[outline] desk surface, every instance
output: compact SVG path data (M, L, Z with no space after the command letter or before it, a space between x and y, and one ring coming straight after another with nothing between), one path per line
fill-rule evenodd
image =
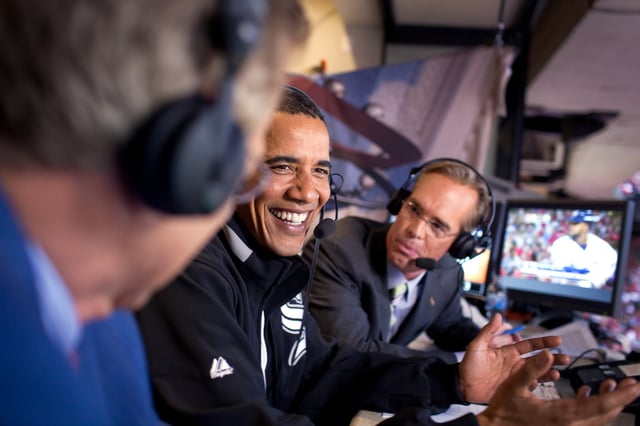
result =
M454 404L444 413L432 417L435 422L443 422L455 419L471 412L476 414L484 410L485 406L476 404L472 404L468 406ZM375 412L362 410L353 419L349 426L374 426L381 422L391 415ZM635 415L623 411L609 426L635 426ZM556 382L556 388L560 397L571 397L575 395L573 390L570 385L568 380L563 378Z
M454 405L446 412L440 415L434 417L434 421L447 421L461 416L470 412L476 413L480 412L486 407L482 405L472 404L468 406ZM350 426L369 426L376 425L391 415L377 412L367 411L360 411L352 421ZM576 394L571 387L568 379L562 377L559 381L555 382L555 387L558 394L561 398L567 398L572 397ZM635 417L633 414L622 412L614 422L608 426L635 426ZM416 340L409 344L409 347L418 350L424 350L432 347L432 342L426 335L422 334ZM553 332L541 327L531 326L527 326L526 331L520 334L525 338L533 335L548 334L554 334ZM570 325L559 331L565 330L569 333L573 333L577 330ZM607 353L609 360L616 360L615 353ZM473 313L474 309L467 307L465 311ZM458 353L458 359L460 360L464 353ZM478 322L479 327L485 324ZM482 316L482 320L486 323L486 319ZM468 315L476 321L473 315Z
M445 412L431 418L437 422L446 422L462 416L468 413L481 413L487 406L476 404L471 404L467 406L454 404ZM390 414L362 410L352 420L349 426L374 426L391 416ZM562 398L570 398L576 395L567 378L561 378L556 382L543 384L546 389L545 394L551 394L555 391ZM609 426L635 426L635 415L630 413L622 412Z

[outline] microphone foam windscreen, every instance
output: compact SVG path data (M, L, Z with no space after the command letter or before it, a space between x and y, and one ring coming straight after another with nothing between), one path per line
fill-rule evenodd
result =
M415 262L416 266L422 269L425 269L430 271L434 269L436 264L435 260L431 258L417 258Z
M315 227L314 232L314 236L319 239L323 238L334 233L336 228L336 222L332 219L326 218L319 222L319 224Z

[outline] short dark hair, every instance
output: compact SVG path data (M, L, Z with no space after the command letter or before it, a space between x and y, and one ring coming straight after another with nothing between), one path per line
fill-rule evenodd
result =
M304 115L313 118L320 119L326 124L323 114L319 107L308 94L293 86L285 85L280 102L277 108L277 112L280 112L293 115Z

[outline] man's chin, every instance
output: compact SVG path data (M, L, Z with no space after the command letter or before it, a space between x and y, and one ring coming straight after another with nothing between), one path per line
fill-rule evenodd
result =
M115 307L119 309L136 310L140 309L146 305L154 293L154 291L149 291L141 292L134 294L129 294L122 297L118 300Z

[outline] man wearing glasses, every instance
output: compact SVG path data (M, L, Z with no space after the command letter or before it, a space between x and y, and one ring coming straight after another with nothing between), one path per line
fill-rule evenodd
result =
M462 268L448 252L460 234L475 229L490 212L491 207L489 189L486 183L476 171L464 163L448 159L426 163L415 179L415 184L405 192L393 223L386 224L359 217L347 217L338 221L336 232L323 240L311 289L310 310L317 320L325 336L364 351L385 352L403 356L415 356L416 352L406 346L424 332L444 351L463 351L479 331L479 327L462 314L460 289L463 278ZM498 346L514 341L511 335L496 335L491 343ZM418 258L434 259L434 267L428 272L423 265L415 265ZM307 261L312 256L311 242L304 251ZM453 359L453 354L438 353L444 358Z

